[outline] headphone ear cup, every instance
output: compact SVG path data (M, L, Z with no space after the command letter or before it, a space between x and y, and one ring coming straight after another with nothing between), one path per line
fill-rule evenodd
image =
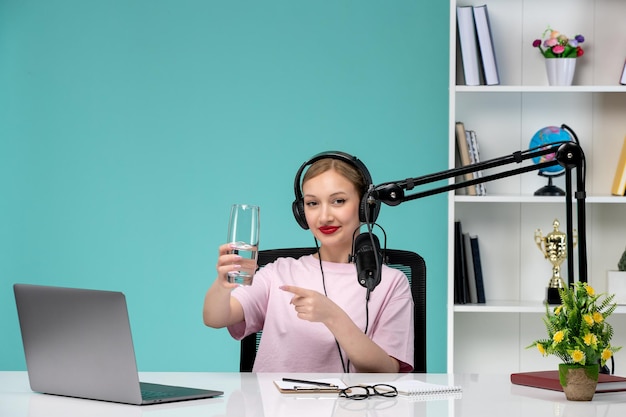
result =
M361 223L366 223L368 222L372 223L376 222L381 207L381 203L377 202L373 205L369 204L367 200L367 193L361 200L359 211L359 219Z
M308 231L309 227L307 223L305 214L304 209L304 201L301 199L296 199L292 204L292 209L296 222L304 229Z

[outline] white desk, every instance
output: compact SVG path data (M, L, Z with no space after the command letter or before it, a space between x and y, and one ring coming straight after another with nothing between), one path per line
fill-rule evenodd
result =
M336 394L315 395L307 394L296 396L292 394L280 394L271 381L287 375L283 374L194 373L140 373L143 381L221 390L225 392L224 397L175 403L144 406L135 406L46 395L31 392L26 372L0 372L0 417L97 417L104 416L127 417L184 417L188 416L219 417L346 417L367 416L390 417L418 416L509 417L519 416L582 417L623 417L626 413L626 393L596 394L592 402L568 402L563 393L512 385L508 375L479 375L411 374L413 378L440 384L463 386L462 399L415 401L404 397L390 398L373 397L367 400L359 401L338 398ZM349 385L357 383L392 381L400 376L396 374L351 374L347 375L327 374L290 374L291 377L307 378L340 377Z

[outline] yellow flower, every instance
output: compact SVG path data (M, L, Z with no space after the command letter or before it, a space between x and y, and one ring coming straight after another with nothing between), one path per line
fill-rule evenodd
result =
M584 282L578 281L572 288L568 287L560 291L561 305L546 306L546 315L543 319L548 331L548 338L538 339L526 348L534 347L544 356L554 355L566 363L580 365L585 365L597 363L605 364L607 360L613 358L615 354L621 347L611 346L610 341L612 334L612 328L606 324L617 305L611 302L614 295L597 294L593 287ZM607 298L603 301L598 301L603 296Z
M584 343L588 346L594 345L594 347L597 343L597 337L596 335L591 333L587 333L583 338Z
M601 323L604 319L603 315L599 312L594 312L593 315L593 319L595 323Z
M538 349L542 356L546 356L546 351L544 347L541 343L537 343L537 349Z
M560 343L564 338L564 333L563 331L559 331L555 333L553 337L553 341L556 343Z
M585 360L585 356L584 354L581 350L575 349L571 354L572 359L574 363L579 363L583 364Z

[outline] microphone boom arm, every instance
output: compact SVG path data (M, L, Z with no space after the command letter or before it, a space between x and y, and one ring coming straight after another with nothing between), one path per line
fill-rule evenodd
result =
M578 246L579 266L579 281L587 282L586 222L585 201L586 196L585 185L585 159L583 151L576 138L576 141L557 142L544 147L521 151L517 151L512 154L489 160L418 177L391 182L387 182L376 186L371 186L367 193L367 202L373 205L378 201L393 207L407 201L413 200L473 185L492 181L557 165L563 166L566 173L566 201L568 268L568 286L574 282L573 273L574 267L572 255L573 251L573 209L572 202L575 197L577 204ZM554 159L536 164L524 166L460 182L456 182L407 195L404 191L410 191L417 187L466 174L511 164L520 164L526 160L549 154L556 154ZM576 192L572 193L571 171L575 167L577 174Z

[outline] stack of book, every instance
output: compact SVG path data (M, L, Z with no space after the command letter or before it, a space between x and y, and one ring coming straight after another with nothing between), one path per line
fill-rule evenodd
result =
M456 122L456 145L458 161L457 166L462 167L480 162L480 155L477 135L474 130L466 130L463 122ZM487 191L484 183L466 186L464 190L467 195L480 196L486 195ZM482 178L482 170L468 173L461 178L456 179L459 181L467 181Z
M488 13L487 5L479 6L457 6L457 22L459 42L465 82L467 86L488 85L500 85L500 79L496 60L492 33Z
M454 268L455 280L454 301L456 304L479 303L486 303L481 259L478 236L463 232L461 221L456 220L455 223L455 259Z

